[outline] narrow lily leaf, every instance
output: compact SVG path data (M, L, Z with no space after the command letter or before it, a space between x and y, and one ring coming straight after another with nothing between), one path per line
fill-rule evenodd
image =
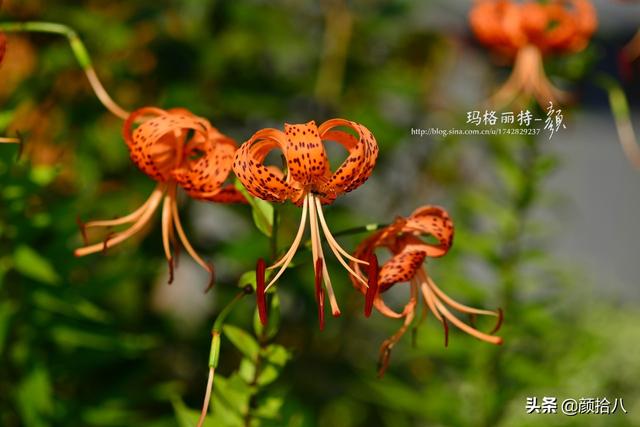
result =
M60 283L60 278L53 267L47 259L43 257L30 247L25 245L21 245L15 250L14 257L14 266L16 270L25 276L43 283L51 285L56 285Z
M237 327L230 325L224 325L223 330L225 335L238 350L252 361L256 361L259 350L259 345L253 337L245 331Z
M18 405L18 409L26 426L41 426L48 425L47 419L53 413L54 407L53 392L48 371L43 367L36 367L22 380L15 391Z
M265 362L261 369L257 379L257 384L262 387L271 383L277 379L286 363L290 359L290 354L284 347L277 345L270 345L263 351L263 355Z
M2 355L4 347L5 342L9 332L14 315L17 313L18 309L17 305L9 300L4 302L0 303L0 355Z
M215 422L215 426L240 426L244 425L244 416L249 410L249 402L252 395L256 393L256 388L250 385L242 378L237 374L233 374L227 378L222 377L217 378L213 394L213 401L210 414Z
M275 396L271 395L264 398L260 405L254 410L253 415L260 418L280 421L281 413L281 409L284 402L284 396Z
M272 237L273 227L274 208L270 203L252 196L246 189L239 180L235 180L235 186L243 195L251 206L253 219L256 226L260 231L268 237Z

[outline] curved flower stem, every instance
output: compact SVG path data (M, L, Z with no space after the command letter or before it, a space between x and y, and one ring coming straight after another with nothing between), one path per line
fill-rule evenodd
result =
M209 363L209 371L205 395L201 414L198 422L197 427L202 427L206 418L212 392L215 373L219 360L221 333L222 327L226 318L233 309L243 297L252 293L254 289L248 284L224 307L214 322L211 332L212 337L210 350Z
M355 234L374 231L387 227L387 226L391 224L379 224L374 223L368 224L362 226L350 228L333 233L333 237L338 237Z
M611 77L605 75L601 75L596 78L596 83L602 87L607 92L620 143L626 157L634 168L640 169L640 146L638 145L636 135L631 121L629 105L624 92L618 83Z
M278 238L277 240L278 229L279 215L278 210L276 206L273 207L272 226L272 231L270 239L270 247L273 260L277 257L277 246Z
M522 311L522 306L516 295L516 287L521 279L521 272L524 261L523 256L525 248L524 231L535 205L539 198L542 182L546 176L536 173L536 165L540 155L540 149L534 136L524 136L521 150L512 150L518 153L518 157L514 156L512 161L519 165L523 185L513 194L509 195L509 206L516 221L502 232L499 240L503 242L499 256L491 260L501 282L500 297L500 305L510 317L510 321L515 324L519 322L518 317ZM505 353L501 351L493 351L489 361L487 370L492 386L496 390L500 388L502 393L513 393L513 387L504 385L510 383L505 367ZM489 407L480 426L488 427L498 425L505 414L506 407L500 401L494 401Z
M90 56L84 44L73 29L65 25L61 24L45 22L2 22L0 25L0 32L33 32L55 34L64 36L68 39L71 48L75 57L84 71L94 92L102 104L112 113L116 116L124 120L129 116L129 112L125 110L121 107L111 98L98 78L94 68L92 64Z
M350 41L352 37L353 19L352 13L344 0L322 0L321 4L325 17L325 27L322 53L315 90L316 99L329 103L334 104L338 101L343 84Z

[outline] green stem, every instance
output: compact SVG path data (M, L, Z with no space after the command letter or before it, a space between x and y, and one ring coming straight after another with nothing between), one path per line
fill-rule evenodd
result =
M211 334L212 335L208 365L209 369L208 379L201 414L198 423L198 427L203 425L208 411L213 385L215 371L218 365L220 352L221 336L222 327L226 318L237 305L244 296L253 293L253 288L248 284L224 307L216 319L212 327Z
M316 98L329 104L334 104L338 101L343 84L350 41L352 37L353 17L345 0L322 0L321 5L324 10L325 22L324 43L315 90Z
M515 213L516 223L511 227L505 230L501 239L504 243L503 249L495 261L502 286L501 287L500 305L509 318L510 322L517 323L517 318L520 311L515 295L516 285L519 281L518 274L519 268L522 262L523 244L522 236L538 193L541 177L537 176L535 169L540 153L535 137L525 137L525 144L521 166L523 186L520 187L520 191L511 198L512 208ZM489 374L496 387L496 396L500 394L505 395L511 392L504 386L509 384L509 379L504 367L504 352L500 349L495 349L489 362L490 370ZM498 425L505 412L504 399L496 398L492 406L490 407L483 425L488 426Z
M111 112L118 117L124 120L129 116L129 113L121 107L111 98L98 78L96 73L93 67L90 55L84 44L75 31L66 25L47 22L0 22L0 32L29 32L53 34L65 36L69 42L70 46L75 57L85 73L96 95L103 105Z
M640 169L640 150L630 116L630 108L625 94L619 83L611 77L605 74L601 74L595 78L595 82L607 92L620 143L628 160L636 169Z
M380 224L372 223L361 226L351 228L339 231L335 233L332 233L334 237L337 237L361 233L375 231L388 226L390 224Z
M272 232L270 240L271 254L272 260L276 260L278 254L277 239L278 228L279 216L277 207L273 205L272 228Z
M267 327L261 329L260 333L255 335L258 339L259 349L255 362L255 367L251 383L249 385L253 387L249 399L249 404L246 412L244 415L244 427L251 427L252 416L251 413L251 409L255 402L257 394L257 388L255 387L258 383L259 376L264 362L263 354L268 344L269 340L267 333ZM273 310L278 308L271 304L271 308L272 312L270 316L274 316Z

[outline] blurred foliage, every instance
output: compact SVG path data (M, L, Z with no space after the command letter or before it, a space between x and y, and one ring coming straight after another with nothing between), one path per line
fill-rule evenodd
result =
M538 140L514 137L429 139L410 136L410 128L463 126L467 109L474 109L487 94L483 90L473 99L458 99L449 83L456 63L472 53L486 63L484 72L493 85L505 78L471 39L432 28L416 17L437 14L438 3L382 0L341 2L169 0L116 1L112 0L5 1L2 20L44 20L64 23L77 30L86 43L105 86L125 108L181 106L210 119L215 126L241 142L259 128L338 116L361 122L375 133L382 151L371 181L326 211L333 231L389 220L427 202L446 206L456 224L456 243L447 257L429 262L430 271L442 287L468 305L505 309L504 346L495 348L455 331L444 349L441 327L431 320L418 330L415 349L407 338L395 348L389 372L382 381L375 378L378 345L401 325L377 314L366 320L361 314L363 302L344 274L333 277L344 312L340 319L329 319L323 333L318 332L310 255L303 252L279 284L281 319L278 333L253 330L255 304L246 298L227 319L209 426L538 426L639 426L640 390L634 379L640 377L638 313L584 294L581 276L570 267L558 265L544 251L553 235L533 213L553 210L554 195L545 192L544 180L562 165ZM18 147L0 146L0 426L194 426L204 391L211 324L219 310L235 295L258 257L286 247L295 231L299 210L289 205L277 206L279 221L271 240L253 225L249 206L217 206L185 201L185 223L198 251L215 261L219 279L212 293L202 294L206 282L186 260L179 266L175 283L168 289L158 223L141 239L99 255L76 259L71 253L81 242L75 219L118 216L140 205L154 184L130 164L118 122L94 98L64 39L40 35L10 35L7 57L0 72L0 131L24 133L27 143L18 162ZM597 416L525 415L525 397L623 397L628 415ZM576 83L588 73L597 55L590 51L548 65L553 75ZM254 205L254 218L269 236L271 207ZM340 237L347 247L353 249L362 235ZM402 304L403 292L391 294L390 303ZM331 258L329 269L342 270Z

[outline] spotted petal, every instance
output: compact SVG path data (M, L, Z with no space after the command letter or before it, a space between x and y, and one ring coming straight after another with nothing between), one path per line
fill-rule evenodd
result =
M335 141L348 150L349 154L342 164L329 178L326 187L330 192L336 195L354 190L366 181L374 168L378 154L378 145L373 135L366 127L354 122L342 119L332 119L323 123L319 128L321 138L325 141ZM352 130L356 133L357 137L348 132L339 128L347 128Z
M192 197L198 199L206 199L213 196L220 191L222 185L228 177L231 168L236 147L234 141L212 128L208 134L208 139L202 142L193 139L186 152L186 161L182 167L173 171L173 175L178 184Z
M257 132L236 151L233 166L234 172L249 193L264 200L271 201L283 202L296 193L296 191L279 167L272 166L264 166L264 161L269 152L279 148L283 153L287 153L287 138L284 133L276 129L264 129Z
M403 251L395 255L382 265L379 274L379 285L381 293L388 290L393 284L410 281L415 275L417 271L422 265L427 255L425 251L419 250L409 250Z
M453 244L454 232L453 222L446 211L440 207L431 205L427 205L415 210L407 219L407 221L402 230L405 232L412 232L419 235L434 236L437 240L439 244L429 243L423 243L426 254L430 257L439 257L445 255Z
M288 172L293 180L297 181L302 187L308 186L317 180L326 176L329 172L329 164L322 141L318 133L318 128L313 120L305 124L285 124L284 129L285 129L286 143L284 153L287 163Z
M164 182L170 179L172 170L180 166L184 156L184 148L189 131L193 131L193 139L206 140L210 126L207 121L190 114L181 113L171 113L155 108L142 108L130 114L124 125L123 132L124 138L129 150L131 159L138 168L154 180ZM134 131L132 127L139 120L144 120Z

